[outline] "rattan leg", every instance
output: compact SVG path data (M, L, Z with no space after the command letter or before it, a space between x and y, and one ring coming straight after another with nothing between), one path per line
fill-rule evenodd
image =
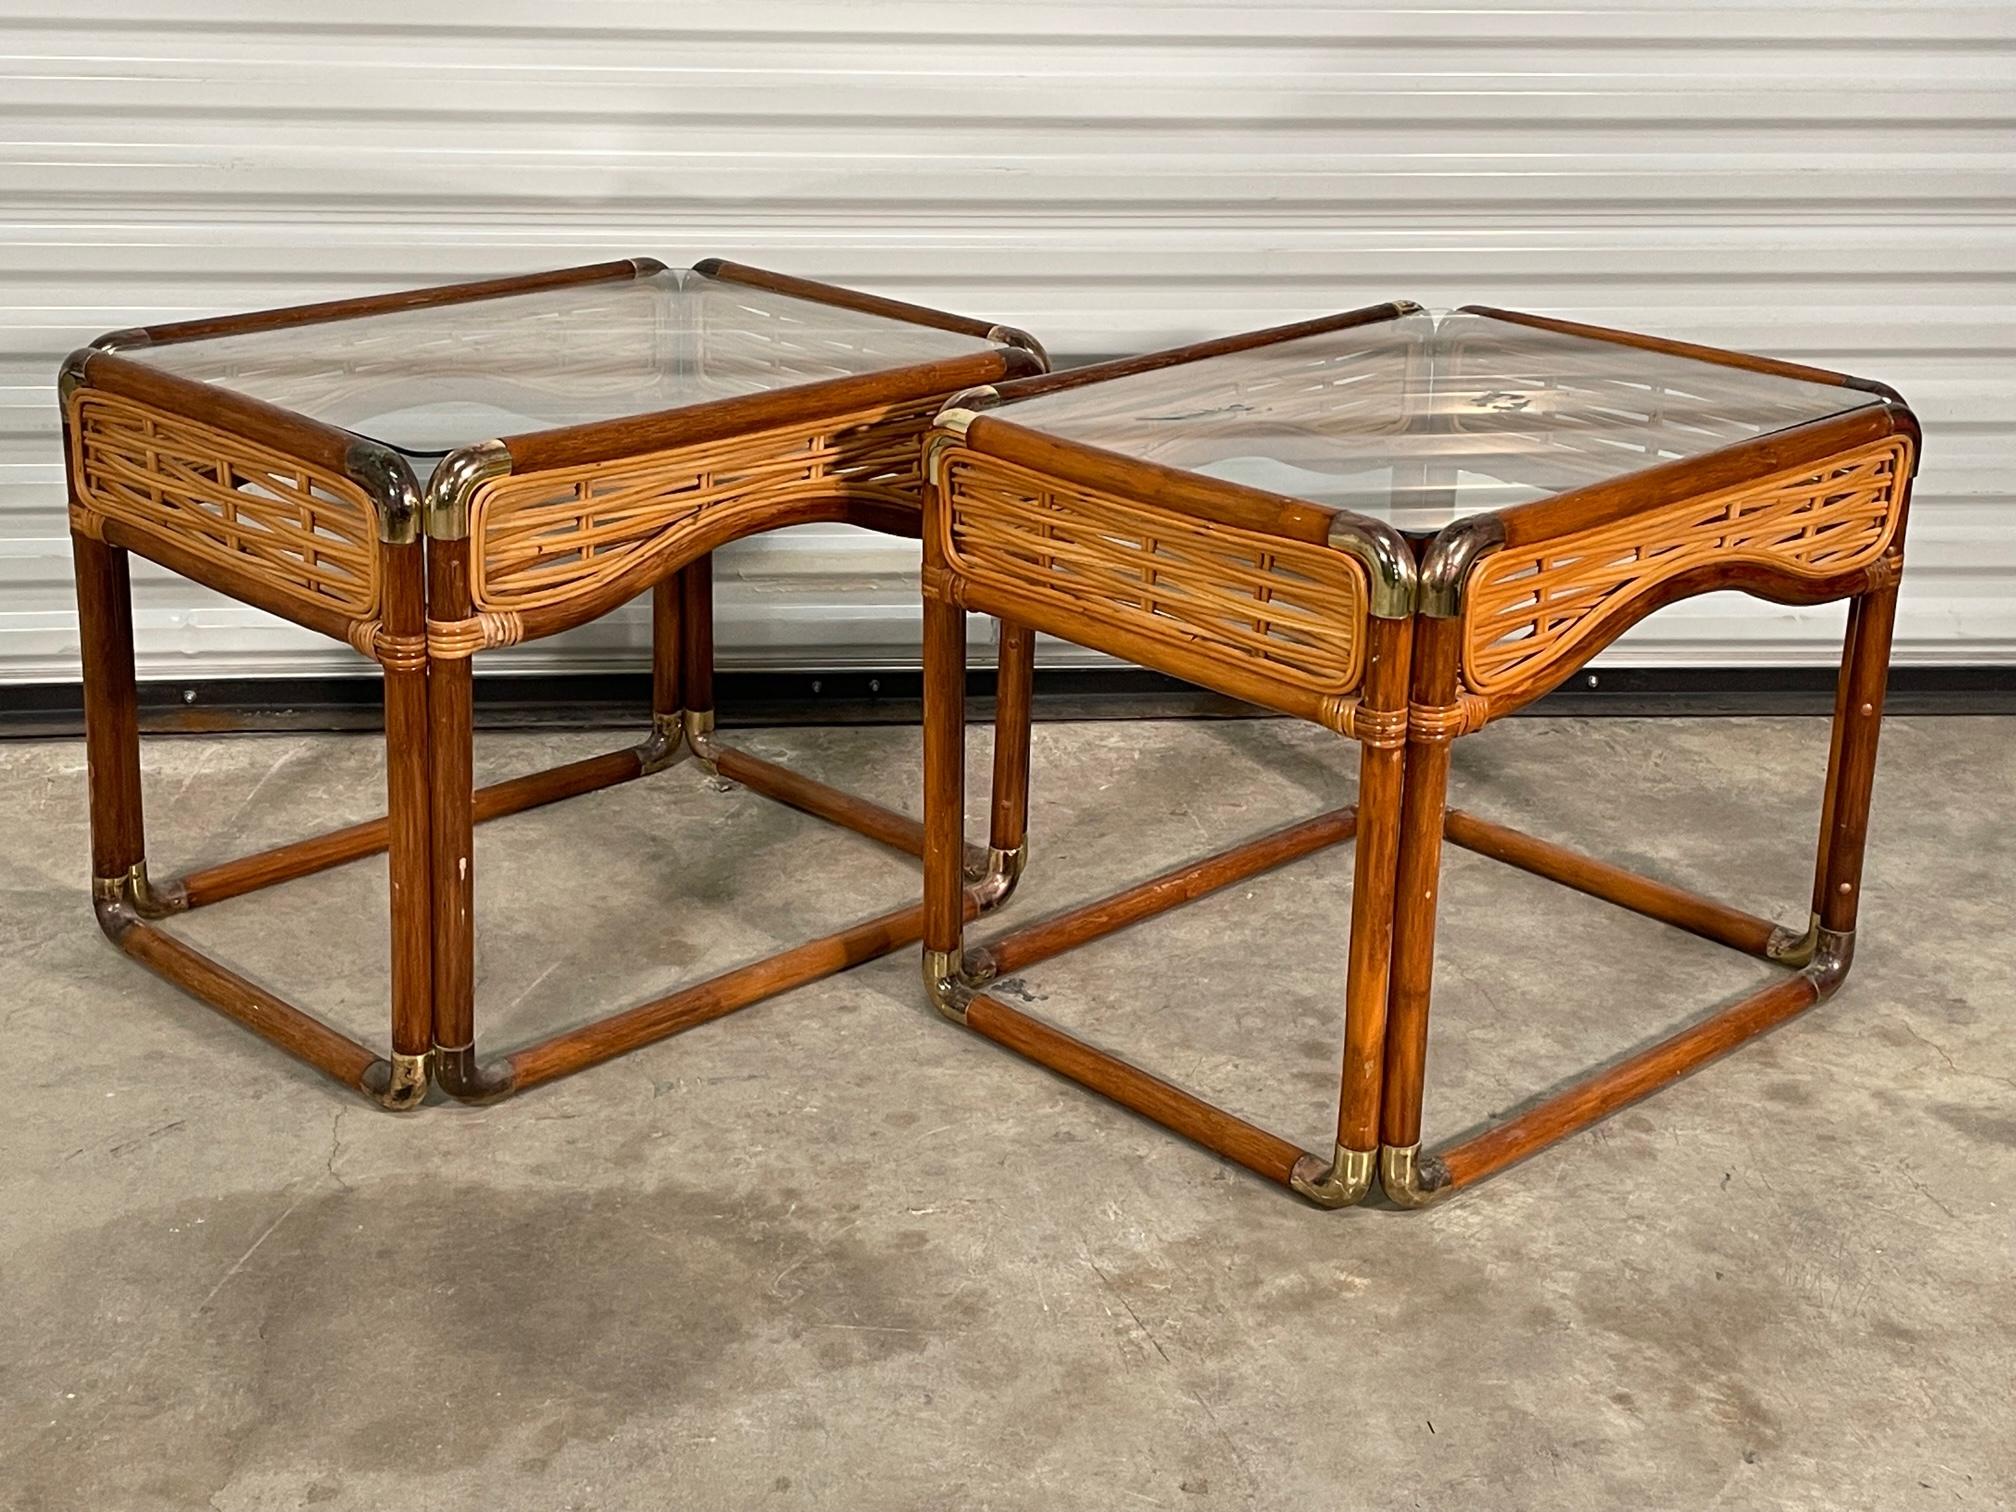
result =
M432 959L431 848L427 668L424 655L410 661L388 659L383 671L387 773L387 809L391 967L391 1071L381 1100L395 1110L416 1106L427 1094L434 1034ZM426 615L423 546L418 542L383 545L384 621L388 642L424 645Z
M683 610L677 573L655 583L652 593L652 716L650 733L636 751L641 775L655 773L673 764L680 755L684 740L683 655Z
M999 628L991 808L988 851L977 878L983 907L993 909L1010 898L1026 866L1034 644L1034 631L1004 619Z
M130 590L127 553L85 534L72 534L79 618L86 739L92 875L100 894L144 884L144 828L140 772Z
M1325 1208L1358 1203L1369 1189L1380 1144L1379 1122L1395 895L1395 877L1404 780L1404 740L1397 734L1408 704L1412 624L1408 618L1369 619L1368 673L1362 698L1368 712L1394 715L1392 738L1366 739L1361 746L1354 880L1345 997L1344 1049L1340 1076L1335 1147L1328 1162L1313 1156L1298 1163L1291 1177L1296 1191Z
M1862 868L1897 601L1894 573L1890 586L1851 601L1831 751L1823 832L1818 854L1813 906L1821 949L1842 949L1852 937L1859 908Z
M696 758L710 774L718 775L715 728L713 578L711 553L696 558L679 571L677 582L680 609L678 665L684 709L684 734Z
M964 752L966 629L964 610L933 593L927 574L923 611L923 778L924 801L922 974L933 1005L944 1015L962 1023L970 995L963 958Z
M508 1074L500 1067L478 1065L474 997L474 837L472 701L472 658L436 658L430 665L428 681L433 940L433 1026L435 1077L449 1095L465 1100L484 1100L510 1091ZM469 585L469 541L465 538L430 538L427 543L429 618L434 621L460 622L472 613Z
M1446 1178L1438 1165L1418 1161L1449 753L1447 736L1425 726L1411 734L1406 752L1395 892L1395 909L1381 1123L1381 1183L1389 1198L1410 1206L1430 1199ZM1424 708L1443 708L1454 701L1456 688L1457 621L1426 616L1415 623L1412 702Z

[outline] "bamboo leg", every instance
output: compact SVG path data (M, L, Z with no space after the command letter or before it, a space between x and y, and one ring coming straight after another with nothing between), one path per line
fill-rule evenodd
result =
M942 581L942 565L934 579L934 553L928 529L923 605L923 784L924 790L923 977L935 1008L962 1023L968 994L964 982L962 884L964 812L964 716L966 653L964 610L935 591L934 581Z
M78 605L85 721L92 874L100 895L144 885L144 826L140 771L128 553L81 533L72 533Z
M1857 918L1866 835L1898 594L1894 580L1889 587L1857 598L1851 603L1827 788L1828 802L1816 871L1814 911L1818 917L1823 951L1827 948L1827 936L1851 937Z
M508 1092L508 1080L493 1068L477 1066L474 1012L474 905L472 657L433 659L428 676L433 942L433 1030L435 1077L450 1095L469 1101ZM427 547L429 618L434 621L460 621L473 613L469 584L469 541L465 538L428 538Z
M1418 1160L1449 753L1448 739L1411 733L1406 750L1395 895L1395 910L1381 1124L1381 1183L1388 1197L1407 1206L1427 1201L1447 1177L1437 1164ZM1456 700L1460 621L1424 615L1415 621L1411 699L1418 708L1444 708Z
M662 770L677 760L684 734L682 603L677 573L656 583L652 591L652 731L637 751L641 773L647 774Z
M707 553L687 564L678 574L680 644L678 657L686 739L697 759L710 774L718 775L716 746L714 741L715 719L713 588L712 555Z
M1341 1070L1335 1148L1328 1164L1314 1155L1296 1163L1292 1183L1297 1191L1326 1208L1357 1203L1369 1189L1380 1144L1379 1123L1395 893L1395 873L1403 796L1404 738L1384 744L1369 740L1362 745L1350 942L1345 992L1345 1043ZM1412 622L1406 618L1371 618L1369 624L1368 664L1362 699L1368 712L1403 714L1408 702Z
M1000 621L989 846L979 884L983 906L990 909L1004 904L1013 892L1026 865L1034 631L1006 620Z
M408 664L389 659L383 671L387 761L387 816L391 943L391 1042L388 1083L380 1101L394 1110L417 1106L426 1096L434 1036L428 718L428 676L424 654ZM423 546L416 542L383 546L384 626L389 635L409 643L424 639L426 618Z

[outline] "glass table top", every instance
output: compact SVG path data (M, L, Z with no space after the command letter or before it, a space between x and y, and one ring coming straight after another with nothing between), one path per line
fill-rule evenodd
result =
M496 437L580 424L970 355L992 349L988 339L807 300L687 269L668 269L650 275L118 351L121 357L194 380L216 384L388 445L406 455L422 478L449 450Z
M1800 380L1533 327L1480 314L1420 312L1002 403L985 413L1054 437L1388 521L1406 532L1432 532L1462 517L1522 504L1884 401L1867 390Z

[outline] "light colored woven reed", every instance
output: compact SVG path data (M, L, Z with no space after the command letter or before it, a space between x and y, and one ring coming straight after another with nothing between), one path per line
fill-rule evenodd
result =
M1108 625L1309 693L1335 696L1354 690L1361 679L1367 582L1357 559L1331 549L1149 508L1100 490L1072 486L1000 459L955 451L943 470L948 536L941 544L959 576L1028 599L1045 600L1092 623Z
M123 397L83 389L71 398L72 468L79 499L89 511L144 532L261 583L284 598L365 620L375 614L380 596L377 512L362 488L352 480L213 427Z
M941 400L935 398L901 406L881 406L821 420L607 462L500 477L478 487L471 504L472 590L478 608L517 611L552 606L588 594L645 558L673 554L682 538L700 528L748 519L753 525L778 506L796 500L840 496L916 508L919 504L921 437Z
M1892 539L1909 462L1909 442L1892 437L1825 464L1794 469L1709 496L1616 520L1525 549L1499 551L1484 558L1470 580L1463 658L1464 681L1477 692L1494 693L1568 662L1609 612L1682 573L1707 564L1756 564L1812 581L1875 563Z
M452 660L470 657L480 650L518 644L524 637L524 625L521 616L512 611L484 611L466 619L451 621L428 620L426 642L427 653L435 660Z

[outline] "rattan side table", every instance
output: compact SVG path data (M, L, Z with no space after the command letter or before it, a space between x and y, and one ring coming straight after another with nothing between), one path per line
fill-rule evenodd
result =
M432 1080L461 1100L494 1098L560 1076L916 940L921 908L900 909L489 1060L478 1061L474 994L473 824L659 771L687 752L728 779L913 855L922 851L921 823L724 745L714 735L711 551L733 539L787 525L831 520L917 536L922 437L948 392L1045 368L1036 342L1004 327L715 260L682 271L642 258L541 274L115 333L67 359L60 382L83 648L94 887L100 923L123 951L327 1075L398 1109L418 1104ZM388 816L153 884L146 870L127 553L353 646L383 666L388 756ZM392 960L390 1052L379 1053L201 954L160 925L165 917L378 852L390 852ZM485 650L580 625L647 591L653 600L653 712L650 733L634 747L472 790L471 658ZM1011 631L1002 638L1000 790L990 851L968 858L967 906L977 911L1004 899L1019 873L1031 637Z
M925 986L942 1014L1329 1208L1359 1202L1376 1179L1396 1204L1419 1207L1595 1121L1832 994L1848 969L1918 425L1901 399L1882 386L1788 363L1475 306L1439 318L1403 302L1090 368L983 387L950 402L930 443L925 513L926 693ZM1632 624L1674 600L1727 587L1783 603L1849 602L1810 922L1790 928L1445 807L1449 744L1556 687ZM961 892L963 611L980 610L1325 726L1361 745L1358 802L969 948ZM1269 868L1356 838L1335 1148L1310 1152L1027 1013L987 989L988 982ZM1786 975L1737 1002L1429 1158L1421 1154L1421 1114L1441 847L1447 840L1784 967Z

